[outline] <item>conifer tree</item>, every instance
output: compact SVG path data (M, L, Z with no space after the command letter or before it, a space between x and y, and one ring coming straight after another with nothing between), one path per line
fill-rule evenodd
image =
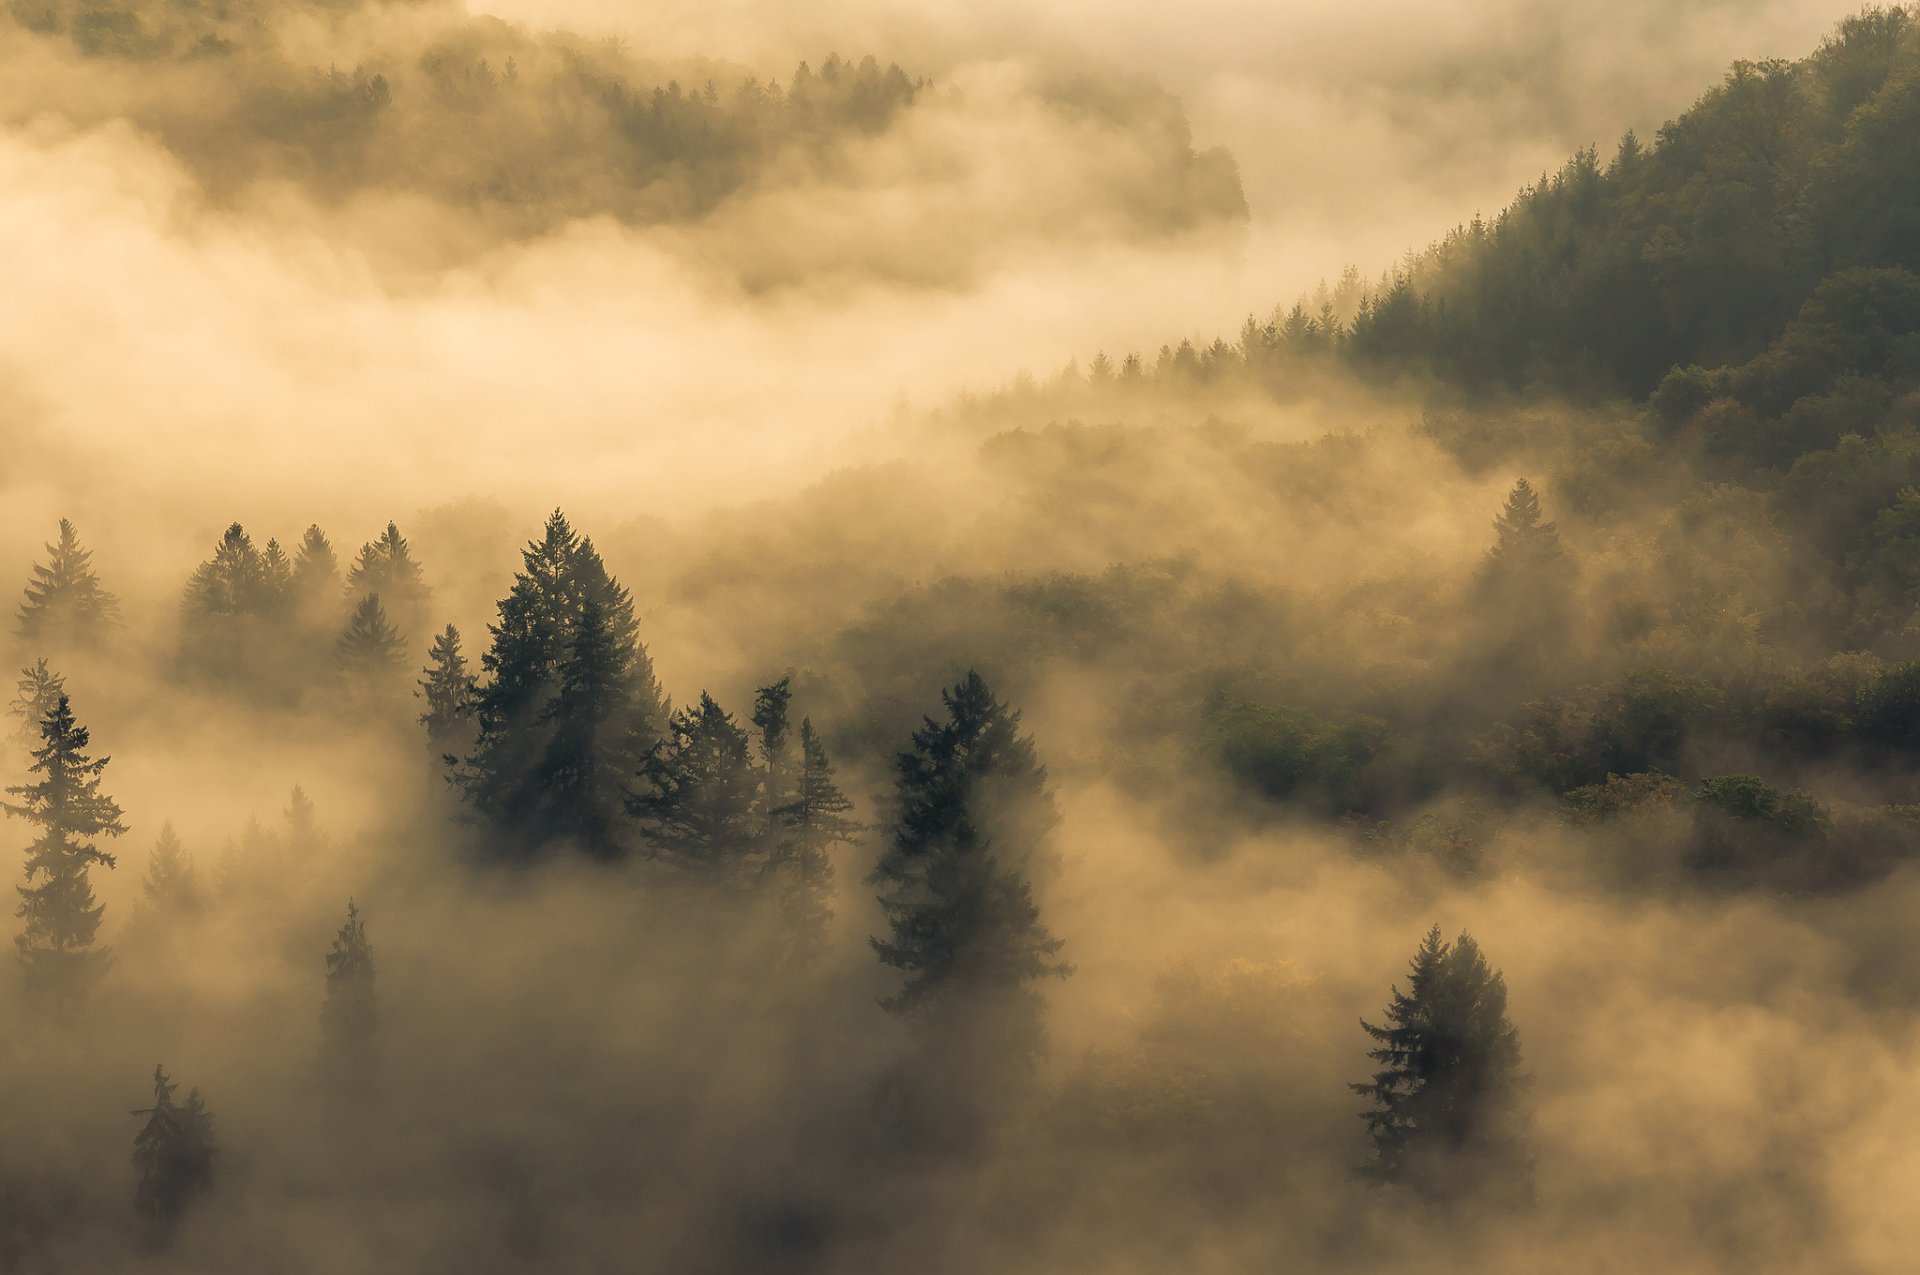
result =
M7 804L5 809L39 827L40 834L26 851L26 886L19 888L24 928L16 943L30 989L65 1003L81 997L111 957L93 946L104 907L96 902L87 874L91 866L115 867L115 857L97 848L94 838L124 834L120 808L100 790L101 776L110 759L88 757L89 733L74 718L68 697L62 694L41 724L42 747L34 752L31 770L39 780L6 790L21 801Z
M1488 554L1490 567L1512 571L1531 571L1554 566L1562 560L1563 553L1554 523L1545 520L1540 501L1527 479L1521 478L1516 483L1494 523L1496 542Z
M710 696L703 692L698 705L673 714L667 741L648 758L642 769L643 788L628 802L652 853L705 881L741 887L754 885L765 862L766 826L760 802L763 781L750 755L748 736Z
M65 692L64 676L51 670L46 659L40 658L33 665L21 668L21 676L16 682L16 694L9 707L10 713L20 718L22 736L38 738L40 724Z
M831 847L854 842L859 825L848 816L853 804L837 786L829 757L810 720L803 717L800 732L800 764L791 798L774 810L776 838L772 863L775 897L787 921L793 956L804 961L823 950L832 914L833 874Z
M406 640L390 621L377 594L368 594L361 600L335 645L335 665L350 685L370 689L392 684L404 665Z
M430 750L437 757L459 755L470 743L476 684L461 649L461 637L456 627L450 623L433 641L424 675L417 683L427 709L418 719L425 726Z
M341 1094L364 1094L373 1089L376 1077L379 1022L373 951L356 905L350 899L346 919L326 957L326 997L321 1014L321 1072L328 1087Z
M16 619L19 637L35 643L95 645L119 621L119 602L102 587L91 565L91 552L82 546L72 522L64 518L59 521L57 540L44 545L49 556L45 564L34 563Z
M183 656L194 665L221 679L254 673L269 649L268 636L260 631L260 620L271 612L271 591L263 558L242 526L237 522L230 525L209 560L196 568L189 581L183 603Z
M1374 1148L1368 1175L1434 1196L1483 1188L1524 1192L1529 1170L1517 1033L1506 1015L1506 985L1465 932L1449 945L1434 926L1413 958L1406 992L1394 987L1384 1026L1361 1023L1378 1046L1368 1055L1380 1066L1369 1081L1351 1086L1372 1104L1363 1114Z
M178 915L198 911L203 901L203 892L198 870L191 856L187 854L172 824L166 821L162 826L150 855L142 889L146 902L157 911Z
M396 524L390 521L385 530L378 538L363 545L347 576L347 590L350 597L361 598L371 595L381 596L401 624L408 627L417 626L425 615L430 594L421 568L411 555L409 544L399 532Z
M539 538L523 550L523 566L499 610L474 702L475 746L456 771L456 782L475 814L495 829L515 853L530 854L557 837L569 838L598 853L618 853L625 844L609 822L609 810L617 814L624 786L666 731L668 710L639 634L630 595L608 573L596 550L555 510ZM577 712L583 721L563 729L566 719Z
M277 620L282 619L291 611L294 601L294 567L277 540L270 537L261 555L261 577L259 612L264 617Z
M172 1099L176 1086L158 1064L154 1073L154 1105L132 1113L149 1117L135 1138L133 1158L136 1175L134 1209L163 1235L179 1222L193 1202L212 1186L215 1151L212 1117L195 1089L183 1105Z
M792 783L790 774L789 707L791 696L791 676L787 675L757 691L751 720L759 732L759 747L764 773L763 792L770 832L777 824L777 811L789 802Z
M1040 977L1063 976L1072 968L1057 959L1063 945L1041 923L1027 874L1028 864L1047 861L1044 841L1057 819L1030 738L1018 735L1019 715L995 699L978 672L971 672L950 691L942 691L947 720L926 719L896 763L897 792L889 843L868 881L878 887L890 933L870 941L882 961L907 975L902 989L882 1003L893 1011L914 1010L930 1001L1018 992Z
M337 556L328 537L315 523L306 529L294 559L292 571L292 591L304 619L311 621L333 612L341 588Z
M297 865L308 866L328 849L330 840L318 820L315 804L297 783L290 791L288 806L282 812L285 823L285 849L289 858Z

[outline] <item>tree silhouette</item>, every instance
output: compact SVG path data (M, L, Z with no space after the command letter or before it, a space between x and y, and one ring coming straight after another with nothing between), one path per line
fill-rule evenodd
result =
M134 1208L162 1238L180 1221L192 1203L212 1186L215 1151L212 1117L204 1105L196 1088L182 1105L173 1100L175 1085L158 1064L154 1072L154 1105L132 1113L149 1117L135 1139L132 1159L136 1175Z
M26 886L19 888L24 928L16 943L30 989L63 1003L82 997L110 959L106 950L93 947L104 906L96 902L87 874L91 866L114 867L115 857L98 849L93 838L123 835L120 808L100 790L101 776L110 759L88 757L89 732L74 719L68 697L63 693L41 724L42 746L34 752L31 770L39 780L6 790L21 801L7 804L5 809L39 827L40 834L26 851Z
M1367 1174L1435 1197L1483 1189L1524 1190L1529 1172L1517 1032L1507 1017L1505 983L1465 932L1449 945L1436 925L1428 932L1413 959L1406 992L1394 987L1384 1026L1361 1023L1378 1046L1368 1054L1381 1067L1369 1080L1351 1087L1373 1103L1363 1114L1374 1148Z
M39 643L92 645L98 642L108 629L119 622L119 602L102 587L91 565L91 552L82 546L72 522L64 518L59 521L57 539L45 545L49 561L34 564L17 615L17 633L23 640Z
M173 915L187 914L198 910L205 900L198 870L191 856L187 854L172 824L166 821L162 826L149 857L147 870L142 885L142 893L147 903L157 911Z
M324 1081L338 1094L365 1094L373 1088L376 1079L379 1020L373 951L356 905L350 899L345 921L326 956L326 997L321 1014L321 1070Z
M461 637L456 627L450 623L433 641L424 675L417 683L427 709L418 719L426 728L429 747L435 757L459 755L470 743L476 685L461 649Z
M399 532L396 524L390 521L379 537L363 545L347 576L346 587L349 596L363 599L371 594L382 597L401 626L415 628L425 615L430 595L421 567L413 558L407 541Z
M857 838L859 825L847 816L854 806L835 783L833 767L810 719L803 719L800 730L801 762L793 792L786 802L774 808L774 849L769 868L773 875L775 898L786 919L791 955L804 962L823 950L832 916L833 877L832 846L852 843Z
M351 686L367 689L379 688L393 682L404 665L406 641L404 636L390 621L377 594L368 594L361 600L336 643L335 654L336 666Z
M743 888L757 884L766 860L766 825L760 802L763 778L751 759L748 736L710 696L703 692L697 706L673 714L667 742L655 750L641 770L642 788L628 802L652 854L705 882Z

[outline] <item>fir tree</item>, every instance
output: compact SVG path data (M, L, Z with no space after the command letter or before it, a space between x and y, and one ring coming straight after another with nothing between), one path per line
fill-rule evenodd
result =
M770 831L777 823L776 812L790 800L791 783L789 752L789 705L791 697L791 675L758 690L751 720L759 732L759 745L764 774L763 792Z
M803 719L800 731L800 766L791 799L774 809L775 839L772 863L775 897L787 921L794 957L805 961L823 950L832 916L833 872L831 847L854 842L859 825L848 817L853 805L835 783L832 764L809 719Z
M277 539L270 538L262 552L260 561L261 579L258 612L264 617L276 620L283 619L292 609L294 602L294 568Z
M285 825L285 850L290 860L297 865L309 866L329 849L329 838L319 823L315 806L300 784L296 784L290 791L288 806L282 812Z
M95 645L119 620L118 601L102 587L91 565L91 551L82 547L72 522L60 519L57 540L45 545L49 558L45 564L34 563L17 616L18 636L32 643Z
M124 834L120 808L100 790L101 776L110 759L88 757L89 732L74 719L68 697L62 694L40 725L43 746L34 752L32 770L38 781L6 790L22 800L5 808L40 828L40 834L26 851L26 886L19 888L24 932L15 940L30 988L63 1002L79 998L110 959L106 950L92 947L104 907L95 902L87 871L94 865L114 868L115 857L98 849L93 838Z
M376 1075L379 1019L373 951L356 905L350 899L346 919L326 957L326 996L321 1015L321 1072L326 1083L338 1093L364 1094L373 1088Z
M1496 570L1529 571L1552 567L1561 561L1563 554L1554 523L1545 520L1539 498L1525 477L1516 482L1494 524L1496 542L1488 553L1489 565Z
M426 728L429 747L435 757L458 755L470 742L476 685L461 649L461 637L456 627L450 623L434 640L429 653L429 662L417 684L427 709L418 719Z
M304 619L311 621L333 613L341 587L338 561L330 540L316 523L306 529L295 557L292 572L292 591Z
M665 732L667 713L646 648L639 643L631 596L607 572L596 550L556 511L523 553L523 565L490 630L493 642L482 658L483 677L474 699L475 744L456 772L456 781L473 812L494 828L517 853L529 854L556 837L586 838L581 844L609 854L620 846L607 821L615 780L633 775ZM577 710L586 716L580 727L563 729L566 717Z
M947 720L926 719L896 763L897 791L890 841L868 883L877 886L891 933L871 943L882 961L908 977L900 991L882 1003L894 1011L911 1010L931 1000L1018 991L1040 977L1066 975L1072 968L1056 959L1063 945L1041 923L1026 872L1029 863L1045 861L1044 840L1057 819L1030 738L1018 735L1019 715L996 700L977 671L942 696Z
M384 598L399 622L409 627L417 625L426 612L429 594L420 565L411 556L409 544L392 521L379 538L363 545L348 574L346 585L349 596L363 598L371 594Z
M179 915L198 911L203 901L203 893L198 870L191 856L187 854L172 824L168 822L163 824L150 855L142 889L145 900L156 911Z
M1378 1046L1369 1055L1380 1067L1369 1081L1351 1086L1372 1103L1363 1114L1374 1148L1367 1174L1435 1196L1483 1187L1524 1190L1528 1170L1517 1032L1507 1017L1505 984L1467 933L1448 945L1436 925L1429 931L1412 961L1407 991L1394 987L1384 1026L1361 1023Z
M31 666L21 668L21 676L16 683L16 694L9 707L10 713L20 718L22 736L37 737L41 723L65 692L64 676L50 669L46 659L40 658Z
M136 1175L134 1209L162 1234L179 1222L193 1202L212 1186L215 1151L213 1121L196 1088L182 1105L173 1100L175 1085L160 1066L155 1066L153 1106L132 1113L149 1117L135 1139L133 1158Z
M375 688L394 682L405 661L405 638L389 620L377 594L368 594L362 599L336 642L335 651L336 667L351 686Z
M760 803L762 778L750 755L748 736L711 697L703 691L698 706L673 714L668 740L649 757L642 771L644 786L628 803L653 854L707 881L743 887L753 885L764 862L765 822Z
M182 654L188 661L216 677L226 679L255 672L269 653L270 644L259 628L259 621L272 612L271 589L263 558L242 526L237 522L230 525L209 560L197 567L189 581L183 603Z

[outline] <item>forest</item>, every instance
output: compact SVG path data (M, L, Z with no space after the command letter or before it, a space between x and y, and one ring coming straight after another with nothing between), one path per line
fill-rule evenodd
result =
M543 21L433 0L12 0L0 17L0 242L16 301L0 324L1 849L16 850L0 996L0 1272L1140 1272L1902 1272L1911 1266L1920 1120L1920 11L1788 5L1810 45L1721 23L1723 78L1623 104L1616 144L1577 143L1488 215L1436 200L1427 247L1278 270L1273 242L1310 239L1225 109L1252 88L1089 56L980 13L1004 49L959 48L931 10L893 27L854 3L811 17L877 49L856 58L789 47L787 17L745 5L735 43L664 5L648 28L584 5ZM1662 57L1645 30L1591 56ZM1492 137L1524 162L1554 133Z

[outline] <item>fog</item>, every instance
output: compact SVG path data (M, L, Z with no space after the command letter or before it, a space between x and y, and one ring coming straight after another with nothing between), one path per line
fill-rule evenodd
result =
M1212 348L1302 300L1357 349L1375 278L1589 146L1654 135L1741 59L1804 58L1851 9L1822 3L1206 5L1136 12L1086 5L563 4L18 8L1 17L0 579L27 583L70 518L118 616L38 629L31 587L2 644L10 669L58 671L127 828L90 873L113 960L84 999L57 1004L0 970L0 1271L1103 1271L1904 1271L1916 1234L1916 775L1900 687L1920 649L1910 604L1865 551L1817 549L1795 513L1899 448L1918 399L1894 385L1873 424L1783 473L1733 470L1707 431L1742 391L1730 370L1691 417L1625 394L1451 384L1432 362ZM691 747L660 720L593 736L620 773L613 840L486 807L487 696L505 685L545 518L559 507L627 590L648 666L677 710L712 694L754 738L755 692L784 677L822 740L857 827L826 845L831 920L805 959L771 887L721 888L676 860L638 795ZM1072 968L893 1012L902 979L868 940L903 933L880 862L910 832L911 752L973 671L1021 718L1059 821L1048 838L980 777L982 841ZM1522 1063L1502 1113L1527 1131L1514 1194L1369 1177L1368 1051L1428 927L1471 936L1499 972ZM294 556L310 523L325 528L343 573L392 520L423 572L424 601L385 592L394 650L352 627L365 583L260 605L208 600L229 524ZM175 1216L132 1208L156 1061L214 1114L212 1177ZM377 961L377 1061L361 1090L328 1077L329 953L352 898ZM592 617L624 605L572 559L566 641L537 728L565 732ZM450 622L479 680L445 744L416 682ZM31 805L45 704L0 720L9 799ZM152 888L162 825L175 829L200 878L193 900ZM776 763L741 738L759 818L777 841ZM1904 474L1861 515L1897 558ZM624 645L599 689L641 721ZM1041 1043L1020 1065L975 1066L1029 1025ZM1522 518L1526 476L1558 530ZM542 782L592 786L601 757Z

